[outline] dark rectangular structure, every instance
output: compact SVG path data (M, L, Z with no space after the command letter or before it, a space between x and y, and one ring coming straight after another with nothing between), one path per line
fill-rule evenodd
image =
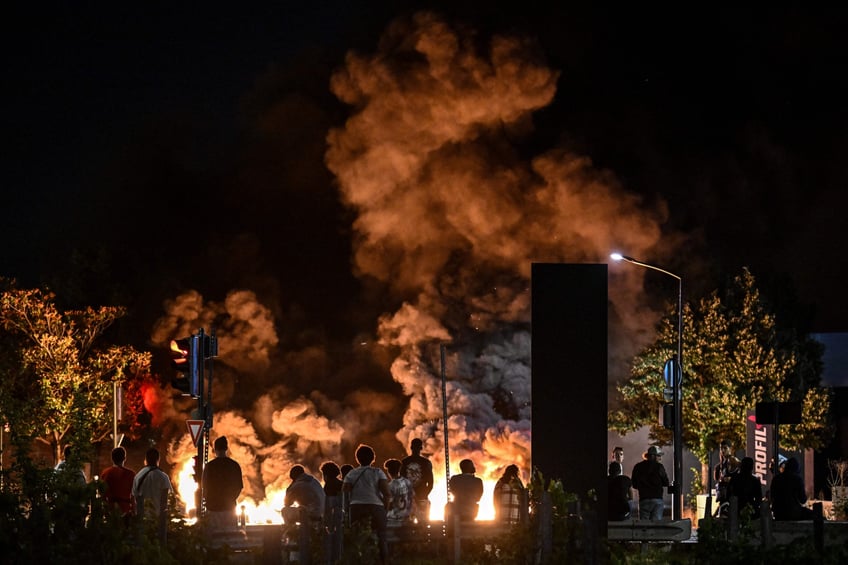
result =
M599 522L606 532L607 416L607 378L608 274L606 264L568 264L534 263L531 268L532 316L531 362L532 366L532 464L542 472L545 478L561 480L566 491L577 494L585 504L589 492L594 490L599 500L590 505L597 509Z

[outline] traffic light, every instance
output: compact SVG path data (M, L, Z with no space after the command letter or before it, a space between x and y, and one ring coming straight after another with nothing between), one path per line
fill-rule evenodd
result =
M171 364L172 368L176 369L179 375L171 381L172 387L180 391L185 396L199 397L203 358L203 353L200 335L193 335L186 338L171 341L171 350L175 356ZM179 374L184 372L184 376Z
M669 429L674 429L674 403L666 403L662 405L661 417L661 421L664 428Z
M193 461L193 478L196 484L200 484L202 479L203 465L199 456L196 455L192 457Z
M218 356L218 348L217 337L213 335L202 334L203 340L203 357L206 359L210 359Z

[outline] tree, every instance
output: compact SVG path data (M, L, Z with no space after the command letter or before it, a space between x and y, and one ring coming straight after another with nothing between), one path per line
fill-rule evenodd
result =
M19 290L9 283L0 296L0 346L5 357L0 366L0 411L9 423L14 434L32 437L51 446L57 461L70 433L76 442L95 443L107 438L112 429L112 399L114 382L122 383L131 375L148 372L151 356L126 345L98 346L99 340L111 325L126 314L125 309L118 307L104 307L62 311L56 307L54 294L38 290Z
M831 436L829 391L820 387L823 346L807 336L799 336L794 329L782 327L757 288L754 276L745 268L723 292L716 290L693 306L687 303L684 307L683 364L683 443L705 465L723 438L740 448L746 447L746 413L762 401L802 401L802 424L781 427L781 443L789 449L822 447ZM635 357L629 378L617 386L622 399L621 408L610 415L611 428L622 434L645 425L651 425L650 438L665 443L670 443L671 431L660 426L657 415L663 400L664 382L662 372L665 362L675 354L677 345L677 313L675 308L660 321L656 340Z

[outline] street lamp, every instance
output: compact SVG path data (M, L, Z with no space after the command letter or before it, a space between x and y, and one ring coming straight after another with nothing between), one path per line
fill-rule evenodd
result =
M642 267L660 272L676 279L679 287L677 316L678 320L677 345L677 369L672 371L672 385L674 422L673 429L673 451L672 520L681 520L682 506L682 486L683 482L682 459L682 381L683 369L682 346L683 322L683 306L682 277L664 269L617 253L613 253L609 256L616 261L624 261Z

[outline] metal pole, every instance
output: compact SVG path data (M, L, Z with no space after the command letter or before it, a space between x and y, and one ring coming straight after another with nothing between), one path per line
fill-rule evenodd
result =
M119 411L118 398L119 390L117 381L113 381L113 449L118 447L119 443L118 432L118 425Z
M450 467L448 431L448 414L446 388L446 353L444 344L440 344L441 372L442 395L443 405L444 446L445 450L445 465L446 491L447 501L450 501Z
M678 277L679 286L678 305L678 334L677 357L679 374L675 376L673 391L674 399L674 410L675 414L673 436L674 449L673 464L674 468L673 472L674 482L673 489L672 520L680 520L682 516L683 493L682 495L683 479L682 452L683 448L682 433L682 388L683 366L682 346L683 324L683 287L682 278Z
M200 353L197 357L199 364L197 368L198 374L198 405L199 419L205 420L204 422L197 447L197 454L198 462L196 466L196 489L195 493L196 513L198 523L202 520L204 513L204 495L202 487L202 472L206 462L207 452L209 425L205 411L204 394L205 396L204 375L204 370L206 355L206 342L203 328L199 328L197 346L201 349Z
M682 398L683 359L682 352L683 318L683 288L682 277L657 266L637 260L633 258L614 253L610 256L615 260L622 260L649 269L657 271L677 279L679 284L678 303L677 362L679 375L674 376L672 391L673 397L672 404L674 415L673 440L673 471L672 494L672 520L681 520L683 499L682 490L683 481L682 460L683 445L682 440Z

